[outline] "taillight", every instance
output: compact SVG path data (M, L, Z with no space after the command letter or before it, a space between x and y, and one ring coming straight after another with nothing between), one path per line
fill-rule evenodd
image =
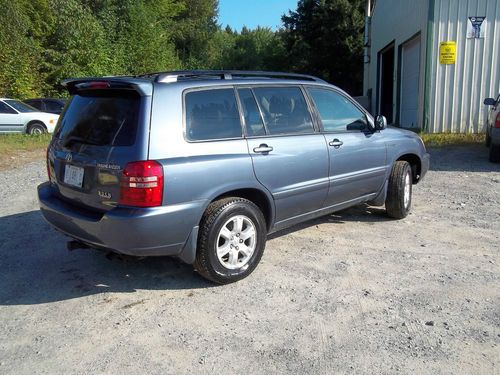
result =
M498 113L496 117L495 128L500 128L500 113Z
M138 161L129 163L126 165L121 177L120 196L119 204L123 205L139 207L153 207L162 205L163 191L163 169L162 165L155 161Z

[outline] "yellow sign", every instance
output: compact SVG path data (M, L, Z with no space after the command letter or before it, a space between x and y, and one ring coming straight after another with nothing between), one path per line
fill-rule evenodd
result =
M455 64L456 60L456 42L454 41L449 41L445 42L441 42L440 45L439 54L439 58L440 64Z

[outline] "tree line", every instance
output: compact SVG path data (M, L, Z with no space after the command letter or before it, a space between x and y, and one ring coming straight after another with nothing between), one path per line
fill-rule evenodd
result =
M360 94L362 81L363 0L299 0L296 9L283 15L281 27L276 31L266 27L245 28L240 31L218 25L218 0L0 0L0 96L24 99L31 97L65 95L59 83L65 78L87 76L128 75L180 69L211 69L272 70L305 73L316 75L345 89L352 94Z

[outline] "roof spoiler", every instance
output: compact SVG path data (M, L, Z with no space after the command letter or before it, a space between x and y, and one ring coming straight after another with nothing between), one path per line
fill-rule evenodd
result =
M142 96L152 96L153 88L151 82L127 77L91 77L89 78L81 78L67 79L61 82L62 86L66 88L71 95L74 95L80 91L89 90L130 90L138 92Z

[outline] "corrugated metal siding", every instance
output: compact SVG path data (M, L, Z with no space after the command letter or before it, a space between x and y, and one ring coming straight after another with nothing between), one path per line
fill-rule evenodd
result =
M482 103L485 97L496 96L500 91L500 0L435 0L433 33L430 63L432 64L427 84L429 99L428 117L429 121L427 131L432 132L483 132L487 115L487 109ZM466 39L467 21L469 16L486 16L487 24L486 37L482 39ZM443 41L457 41L457 59L454 65L439 65L439 43Z

